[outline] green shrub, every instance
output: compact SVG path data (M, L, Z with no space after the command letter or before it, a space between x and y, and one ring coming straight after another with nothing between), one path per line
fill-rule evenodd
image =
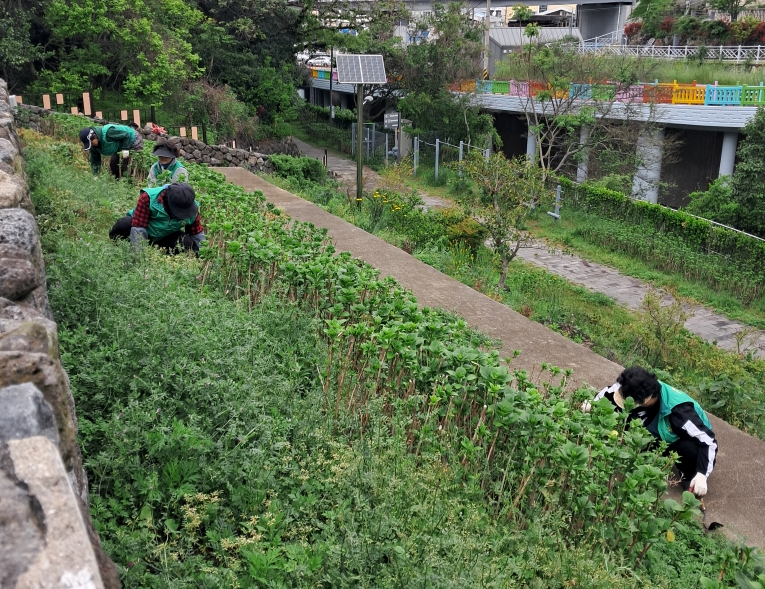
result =
M446 235L451 245L458 246L468 247L467 248L474 253L482 246L488 235L486 228L469 216L459 222L448 226L446 229Z
M586 183L577 187L570 180L560 179L560 183L566 187L566 205L605 217L603 225L608 224L608 230L581 227L581 234L605 244L610 242L612 249L636 255L660 268L681 272L685 277L703 281L718 290L727 290L749 303L765 294L765 266L761 263L765 256L765 242L722 227L680 211L634 199L624 194Z
M270 162L274 165L275 173L285 178L292 179L299 187L303 187L313 183L322 184L326 178L326 169L320 160L306 157L295 157L287 155L271 155Z

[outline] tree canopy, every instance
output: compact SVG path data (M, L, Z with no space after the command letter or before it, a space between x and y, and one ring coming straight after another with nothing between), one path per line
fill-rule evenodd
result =
M383 54L390 83L374 88L372 103L365 106L373 115L398 102L419 129L443 131L445 137L470 141L491 131L491 119L446 90L451 82L475 78L481 68L484 26L471 18L465 5L458 3L435 4L432 14L415 22L401 0L384 0L367 3L333 0L2 0L0 7L0 72L15 93L38 93L95 91L104 96L115 93L127 100L126 106L171 106L198 114L206 108L217 118L221 111L241 113L231 99L243 102L248 112L266 122L295 117L295 89L301 82L295 56L301 50ZM216 98L225 101L220 105L211 105Z

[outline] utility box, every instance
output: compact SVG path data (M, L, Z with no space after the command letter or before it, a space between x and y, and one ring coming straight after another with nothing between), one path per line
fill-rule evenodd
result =
M405 157L411 153L413 149L413 141L412 137L400 130L399 135L400 136L399 143L400 141L399 149L400 157ZM401 119L401 123L402 129L407 126L411 126L411 120Z

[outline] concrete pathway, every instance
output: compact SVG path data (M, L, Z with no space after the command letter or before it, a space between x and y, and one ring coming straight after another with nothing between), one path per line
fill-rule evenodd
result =
M638 309L649 287L645 282L621 274L611 268L576 257L548 251L543 248L520 249L518 257L590 290L605 294L631 309ZM684 325L690 332L710 342L717 342L718 347L735 352L750 352L759 357L765 357L765 333L758 331L746 334L739 345L735 336L747 329L746 325L729 319L703 306L695 306L692 315ZM340 180L355 191L356 181L356 163L328 149L328 169L334 172ZM294 139L304 156L323 159L324 149L316 148L302 141ZM366 166L363 173L365 190L372 190L380 183L380 175ZM447 208L452 204L441 198L430 196L420 190L426 208ZM668 295L667 302L672 301Z
M637 279L623 275L611 268L591 262L579 257L553 252L538 248L519 249L518 257L590 290L605 294L631 309L637 309L650 288L647 284ZM686 321L685 326L689 331L710 342L717 342L718 346L730 351L746 353L748 351L760 357L765 357L765 333L756 331L743 337L740 346L735 336L748 328L746 325L729 319L705 307L697 306L691 308L694 314ZM671 301L671 297L667 296L666 300Z
M471 326L491 337L501 341L500 357L511 356L514 349L520 349L523 353L511 363L536 375L542 362L551 362L561 368L574 368L574 381L578 384L588 383L598 388L612 384L622 367L569 340L545 327L526 318L504 305L439 272L399 249L304 200L272 185L242 168L214 168L226 176L228 180L248 190L260 190L272 202L296 220L313 223L317 227L327 228L338 250L346 250L380 270L383 276L392 276L403 286L411 290L422 305L454 311L465 318ZM711 415L720 448L717 466L710 479L710 491L705 501L707 509L707 522L716 521L722 523L730 536L744 540L749 544L765 548L765 443L742 432Z
M327 149L328 168L341 183L345 184L350 191L355 194L357 165L355 161L338 154L331 149ZM370 192L381 184L381 177L377 172L364 165L363 170L363 189ZM300 150L303 156L323 160L326 149L314 147L300 140L293 137L293 140ZM417 191L426 209L437 208L447 208L453 204L439 198L433 197L422 191Z

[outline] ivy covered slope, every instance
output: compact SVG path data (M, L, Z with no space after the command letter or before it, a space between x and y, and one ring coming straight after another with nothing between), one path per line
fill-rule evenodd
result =
M133 203L138 191L126 181L93 180L77 147L25 133L27 166L46 249L51 300L76 401L83 454L90 479L92 513L106 549L119 566L125 587L692 587L704 576L734 588L736 572L753 576L756 563L748 550L727 545L722 537L704 534L695 519L699 504L687 493L681 503L661 499L670 462L656 453L643 451L648 432L626 424L605 405L586 415L576 409L582 393L564 394L565 375L549 365L536 376L500 367L484 339L455 317L418 307L411 295L361 262L333 251L323 231L292 221L266 205L261 194L244 192L203 167L189 166L210 239L200 258L168 257L148 248L138 252L105 238L110 223Z

